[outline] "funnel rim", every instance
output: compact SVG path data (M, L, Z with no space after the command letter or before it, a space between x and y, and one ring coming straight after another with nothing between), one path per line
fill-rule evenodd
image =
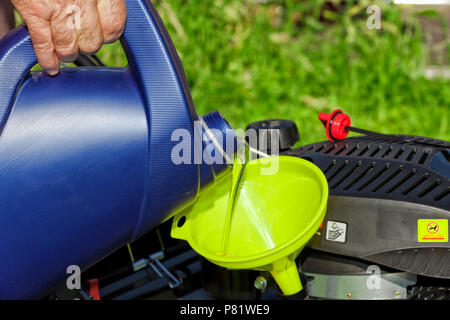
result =
M247 256L236 257L232 256L221 256L207 252L198 247L196 242L188 241L192 248L208 260L212 261L217 264L226 264L230 269L234 265L242 264L260 260L274 255L277 257L273 260L277 260L279 255L285 256L289 255L298 250L302 246L294 248L287 253L284 252L294 244L301 241L304 237L320 226L320 220L324 219L328 201L328 194L329 192L328 183L324 174L318 167L309 161L304 159L288 156L274 156L289 162L300 163L312 171L314 175L318 178L317 182L321 187L322 197L311 222L308 227L291 240L286 242L280 246L255 254ZM249 161L249 164L253 163L257 163L260 159Z

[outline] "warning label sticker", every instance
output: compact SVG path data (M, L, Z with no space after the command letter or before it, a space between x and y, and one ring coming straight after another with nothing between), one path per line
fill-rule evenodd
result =
M335 221L328 220L327 224L326 235L326 240L337 242L345 243L346 241L347 225L348 224Z
M448 242L448 219L418 219L418 242Z

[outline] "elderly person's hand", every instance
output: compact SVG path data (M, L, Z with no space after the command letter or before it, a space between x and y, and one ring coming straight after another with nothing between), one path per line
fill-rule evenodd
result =
M11 0L14 5L26 22L33 44L39 63L51 76L59 73L59 61L72 62L78 57L79 52L87 54L93 54L99 50L102 44L114 42L122 35L126 18L126 9L124 0Z

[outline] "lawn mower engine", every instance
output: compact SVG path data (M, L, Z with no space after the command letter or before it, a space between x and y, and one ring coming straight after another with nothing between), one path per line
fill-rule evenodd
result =
M272 155L271 140L279 139L279 153L286 156L299 157L312 162L322 170L328 181L330 194L326 216L320 228L298 258L299 271L305 290L291 297L283 296L268 272L226 269L213 264L195 253L184 241L170 238L170 223L166 223L126 248L121 249L83 274L84 279L90 279L84 288L85 296L106 299L166 298L187 299L307 299L396 300L400 299L441 300L450 299L450 246L448 240L448 220L450 216L450 156L449 151L450 143L433 139L403 135L368 135L323 142L292 148L300 140L295 122L285 120L268 120L251 124L248 128L256 129L258 139L250 147ZM51 297L67 297L67 290L63 289L66 295L56 292ZM149 244L160 243L150 249ZM132 269L129 262L130 253L132 258Z
M270 149L270 135L280 137L281 154L307 159L319 167L325 175L329 185L330 195L326 217L322 225L300 257L301 270L307 278L308 297L331 299L450 299L450 245L448 241L448 220L450 216L450 155L449 151L450 143L429 138L401 135L385 135L373 133L341 140L321 142L303 146L297 149L285 149L295 143L295 123L275 120L256 123L249 126L266 130L258 144L259 148Z

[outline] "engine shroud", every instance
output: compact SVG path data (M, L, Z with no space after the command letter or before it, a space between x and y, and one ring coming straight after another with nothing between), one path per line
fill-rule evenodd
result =
M450 163L449 142L421 137L400 135L382 137L361 136L349 138L336 142L320 142L283 152L283 154L307 159L317 165L324 173L329 183L330 195L327 215L321 228L308 245L312 249L354 258L362 259L395 269L438 278L450 278L450 245L448 241L444 242L419 242L418 231L418 219L439 219L448 220L450 216ZM329 228L334 222L338 222L335 226L340 226L344 233L338 241L328 236Z

